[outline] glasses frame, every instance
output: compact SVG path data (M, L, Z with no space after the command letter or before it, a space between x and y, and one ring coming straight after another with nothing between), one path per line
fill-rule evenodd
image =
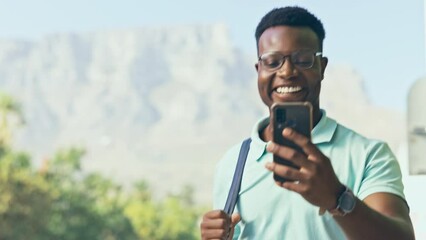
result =
M316 51L318 52L307 50L298 50L300 51L295 51L290 54L286 55L284 55L279 52L269 52L265 53L258 57L258 62L267 70L271 72L272 72L276 71L282 67L286 60L287 57L296 68L304 70L312 68L315 62L315 57L323 55L322 54L322 52ZM312 64L308 67L303 67L299 66L296 62L296 64L292 61L292 57L301 52L308 52L312 54L313 58ZM274 54L281 55L281 58L278 59L281 61L281 65L280 63L279 66L273 68L267 67L265 67L265 65L263 62L264 59L261 58L266 55L269 54L267 55Z

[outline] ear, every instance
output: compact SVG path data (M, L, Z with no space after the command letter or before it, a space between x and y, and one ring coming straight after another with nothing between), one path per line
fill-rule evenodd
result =
M321 76L322 74L321 80L323 80L326 67L327 67L328 62L328 58L326 57L322 57L321 60Z

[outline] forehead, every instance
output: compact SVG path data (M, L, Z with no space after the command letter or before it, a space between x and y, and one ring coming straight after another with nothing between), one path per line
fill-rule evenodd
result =
M319 42L318 38L314 32L310 28L306 27L277 26L266 29L259 39L258 47L259 55L266 52L276 51L283 52L291 52L302 49L306 49L319 50Z

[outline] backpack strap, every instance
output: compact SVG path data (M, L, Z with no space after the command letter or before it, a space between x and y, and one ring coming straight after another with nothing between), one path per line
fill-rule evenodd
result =
M243 141L240 151L237 164L235 170L231 187L230 188L224 210L230 216L233 212L238 199L238 195L240 190L241 183L244 167L248 153L250 148L251 138L249 138Z

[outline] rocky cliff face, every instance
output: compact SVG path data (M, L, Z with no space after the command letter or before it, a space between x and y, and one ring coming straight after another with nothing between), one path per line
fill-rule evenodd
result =
M215 164L229 146L249 135L253 124L261 116L267 113L257 95L256 74L253 66L256 56L241 52L231 44L226 27L222 25L208 26L189 26L52 35L36 42L0 40L0 89L10 94L22 103L26 125L17 132L15 138L16 147L30 152L34 157L35 164L39 164L43 158L50 156L56 149L73 145L86 147L88 153L83 160L83 168L89 171L101 171L125 184L140 179L147 179L158 194L179 190L183 184L192 184L195 188L197 200L209 203L211 197L212 177ZM372 137L384 138L396 149L402 137L403 118L401 114L371 106L362 85L362 78L350 67L330 65L323 86L321 102L327 113L349 126Z

